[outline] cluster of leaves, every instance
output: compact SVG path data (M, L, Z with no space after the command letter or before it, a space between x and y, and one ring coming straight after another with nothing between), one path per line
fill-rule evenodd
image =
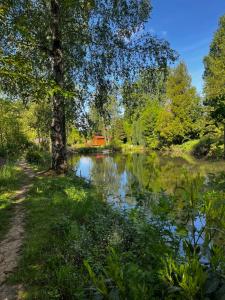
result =
M158 71L158 75L153 79L147 75L152 74L151 69L146 71L141 74L140 80L131 86L124 86L123 100L125 107L125 118L130 128L127 132L130 141L134 144L139 144L156 148L166 145L176 144L180 144L188 140L196 138L200 135L203 122L202 115L202 108L200 104L200 99L195 89L191 84L191 79L184 63L180 63L177 67L169 71L166 77L162 77L163 73Z
M9 96L21 97L25 102L32 101L46 100L55 94L59 94L64 97L66 106L68 110L68 115L75 117L77 123L83 123L80 112L83 108L83 101L87 100L94 101L100 115L104 110L104 105L107 101L109 92L114 85L123 82L125 78L135 77L136 70L145 66L152 66L166 68L167 62L175 60L175 53L170 48L168 42L158 39L147 33L142 34L141 30L148 19L152 9L150 1L146 0L142 1L105 1L99 0L97 1L61 1L57 4L60 16L59 33L63 54L64 76L63 87L58 85L52 72L54 37L52 29L54 22L51 7L56 2L30 1L2 1L1 7L0 44L1 57L0 61L1 87Z
M213 40L210 46L210 50L208 55L204 59L205 72L204 73L204 84L205 100L205 104L208 110L208 119L206 124L209 126L212 122L217 128L223 126L223 139L224 151L223 155L225 158L225 127L224 123L225 117L225 81L224 77L225 69L224 65L225 53L225 14L220 18L218 30L215 32Z
M225 69L224 65L225 53L225 15L220 18L219 27L214 36L213 40L211 44L210 49L208 56L206 56L204 60L205 70L204 76L205 84L204 90L206 95L206 105L208 105L210 110L211 116L217 124L222 122L224 124L225 114L225 82L224 77Z
M1 114L0 123L0 156L4 157L5 156L11 157L14 156L18 156L19 152L20 154L28 144L27 138L22 130L21 123L21 109L19 103L13 103L9 101L0 99L0 116Z

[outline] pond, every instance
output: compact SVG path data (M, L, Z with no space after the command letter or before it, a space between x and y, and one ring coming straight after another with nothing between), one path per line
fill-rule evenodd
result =
M123 208L131 208L140 204L148 207L148 202L158 198L161 194L169 195L173 194L178 187L182 185L185 177L191 178L199 175L202 179L205 188L218 185L216 178L223 172L225 172L225 165L224 161L214 162L197 161L190 157L183 158L179 157L170 157L160 156L154 152L150 154L137 153L133 154L99 154L75 156L71 159L70 163L77 176L81 177L95 185L99 191L103 193L105 199L114 205Z
M111 204L114 210L124 214L125 220L133 220L137 234L145 232L146 228L151 228L150 237L144 234L144 239L139 246L145 249L151 249L151 240L155 237L154 244L161 257L164 257L163 279L169 286L170 293L184 293L187 299L224 299L225 291L225 180L225 165L224 161L213 162L197 161L190 157L171 157L161 156L156 153L137 153L133 154L113 154L77 155L73 157L70 162L76 175L92 183L103 196L106 201ZM158 247L158 242L164 240L164 248ZM169 257L165 259L167 250L170 252ZM167 299L182 299L174 297ZM154 231L156 234L151 236Z

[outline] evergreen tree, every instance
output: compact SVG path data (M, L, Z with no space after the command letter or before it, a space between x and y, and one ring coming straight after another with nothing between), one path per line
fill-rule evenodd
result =
M158 146L158 139L157 124L160 112L161 112L162 107L159 102L158 100L154 100L150 99L150 100L147 104L140 117L140 122L141 126L143 129L143 134L142 132L144 143L144 145L153 148L157 148Z
M164 108L159 117L158 123L158 127L161 139L164 142L171 144L171 143L180 144L189 139L198 137L200 130L200 121L201 115L200 98L197 94L196 90L191 84L191 78L188 72L185 64L182 61L178 66L171 71L167 81L166 88L166 99Z
M218 29L214 36L213 40L211 44L209 54L204 59L205 70L204 75L205 84L204 89L205 94L206 98L205 104L209 107L210 114L216 125L222 124L224 128L224 159L225 157L225 14L220 20Z

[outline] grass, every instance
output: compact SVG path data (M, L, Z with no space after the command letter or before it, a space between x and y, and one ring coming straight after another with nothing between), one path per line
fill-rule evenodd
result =
M180 145L171 145L168 152L174 156L181 156L186 155L184 154L190 155L198 159L213 160L219 160L223 159L223 142L222 138L217 136L213 137L208 136L204 136L200 139L197 139L188 141Z
M129 294L134 287L135 282L138 282L137 290L131 293L140 294L148 281L147 291L152 294L152 283L154 283L154 291L158 289L157 279L155 275L156 269L161 266L160 259L168 248L156 232L151 226L143 226L142 230L138 229L135 213L127 219L121 213L111 208L92 187L81 180L70 176L60 177L49 177L38 177L25 203L27 213L26 226L26 236L22 258L18 270L11 279L13 283L22 283L27 288L21 299L93 299L97 296L101 298L100 286L105 285L108 296L117 285L121 286L121 291ZM121 269L127 279L118 278L116 269ZM139 265L135 263L144 251L145 253ZM112 278L108 287L108 278ZM107 278L101 279L104 273Z
M180 145L173 145L170 147L170 151L172 154L173 155L178 156L184 154L192 154L193 151L195 147L199 142L199 140L195 139L197 140L191 140L184 143Z
M10 219L12 216L12 209L13 207L11 199L15 193L20 187L22 183L26 176L24 174L20 168L15 165L15 162L7 162L6 164L1 167L0 168L0 218L1 222L0 223L0 238L2 238L9 226Z
M217 207L219 202L221 212L225 213L221 200L223 196L220 191L218 194L210 193L205 200L206 207L202 207L201 188L202 181L200 177L193 181L189 180L183 189L179 190L175 198L162 198L152 206L152 213L157 215L153 222L146 222L145 214L140 209L134 209L128 212L122 212L118 211L105 202L93 187L82 180L71 175L54 177L50 175L37 178L25 201L26 215L26 235L22 255L18 269L10 278L10 282L14 284L23 284L24 292L20 294L20 299L40 299L44 300L57 299L156 299L206 299L206 288L210 286L210 282L218 284L207 295L207 299L215 299L215 293L224 288L225 284L217 270L223 270L224 263L222 252L223 248L216 245L213 251L218 251L218 256L213 256L216 273L201 265L198 255L194 253L199 246L188 243L189 234L187 228L180 225L177 232L169 231L168 228L175 225L177 220L176 210L189 220L189 211L195 218L195 213L203 214L200 210L209 210L208 216L213 226L223 220L223 216L218 219ZM188 249L182 248L187 252L184 258L179 253L181 238ZM194 208L195 203L200 197L200 203ZM180 199L184 201L183 205L178 206ZM187 233L187 239L183 238Z

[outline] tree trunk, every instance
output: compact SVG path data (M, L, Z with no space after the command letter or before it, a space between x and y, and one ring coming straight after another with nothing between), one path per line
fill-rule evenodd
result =
M63 57L61 40L60 19L60 11L59 0L51 0L52 34L52 67L53 77L55 84L56 90L52 97L52 122L51 126L52 162L52 169L59 173L64 173L67 169L66 141L65 120L65 106L64 99L59 89L63 89L64 80L63 63Z

